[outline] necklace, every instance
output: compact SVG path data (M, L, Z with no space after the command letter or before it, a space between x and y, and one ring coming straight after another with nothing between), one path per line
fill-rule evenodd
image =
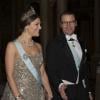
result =
M23 40L22 43L25 47L31 47L29 48L33 47L34 43L34 41L32 40L27 42Z
M31 47L29 48L33 47L33 46L35 42L33 40L29 41L26 41L22 39L18 38L18 41L22 43L21 44L25 47Z

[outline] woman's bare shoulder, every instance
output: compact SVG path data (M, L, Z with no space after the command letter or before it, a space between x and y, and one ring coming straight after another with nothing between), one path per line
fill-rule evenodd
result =
M8 43L6 49L6 51L12 52L16 51L16 49L15 45L13 41L9 42Z

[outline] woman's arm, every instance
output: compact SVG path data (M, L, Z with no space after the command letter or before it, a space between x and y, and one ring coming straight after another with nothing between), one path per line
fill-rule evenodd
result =
M54 97L53 96L49 82L46 72L44 66L44 64L42 64L40 68L41 76L43 85L46 91L48 96L48 100L50 100ZM42 53L42 48L40 44L38 42L37 45L40 53L41 51Z
M46 72L44 68L44 67L43 63L40 69L42 79L43 85L48 95L48 100L50 100L54 97L53 96L50 86L48 78Z
M16 81L15 83L13 72L14 74L14 64L15 60L16 56L15 58L16 53L16 49L14 44L15 43L11 42L9 43L8 44L6 49L5 60L6 71L7 79L8 83L11 89L13 94L15 97L19 97L20 93L18 90L17 86L16 85ZM21 100L21 99L20 98L20 100Z

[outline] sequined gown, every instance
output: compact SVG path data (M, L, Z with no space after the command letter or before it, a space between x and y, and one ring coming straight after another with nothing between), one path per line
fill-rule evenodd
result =
M14 70L14 78L17 84L17 86L21 94L23 95L24 99L25 100L45 100L44 98L44 94L42 86L40 86L38 85L36 80L29 71L24 63L21 59L22 58L18 58L15 63ZM36 54L38 55L32 56L33 55L29 56L32 62L35 66L39 73L40 73L39 68L40 70L40 66L42 63L43 59L41 54ZM1 100L15 100L15 99L8 85L7 83L4 91L3 96Z

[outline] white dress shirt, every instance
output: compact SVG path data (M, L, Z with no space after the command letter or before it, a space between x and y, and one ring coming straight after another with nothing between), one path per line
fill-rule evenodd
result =
M81 60L82 58L82 50L77 38L77 35L75 34L71 34L73 35L66 35L66 39L67 39L69 45L75 44L73 45L75 45L74 48L75 49L77 53ZM73 41L69 41L71 38L75 40Z
M66 35L66 39L70 48L70 46L72 46L73 50L74 48L77 53L80 60L81 62L82 56L82 50L77 38L77 35L75 34L71 34L73 35ZM59 88L64 84L68 85L72 85L75 84L75 83L70 82L66 80L62 80L62 83L60 83ZM79 73L78 73L77 80L76 80L76 85L78 83L79 79ZM79 68L77 66L77 70L79 71ZM73 39L73 41L70 41L70 39Z

